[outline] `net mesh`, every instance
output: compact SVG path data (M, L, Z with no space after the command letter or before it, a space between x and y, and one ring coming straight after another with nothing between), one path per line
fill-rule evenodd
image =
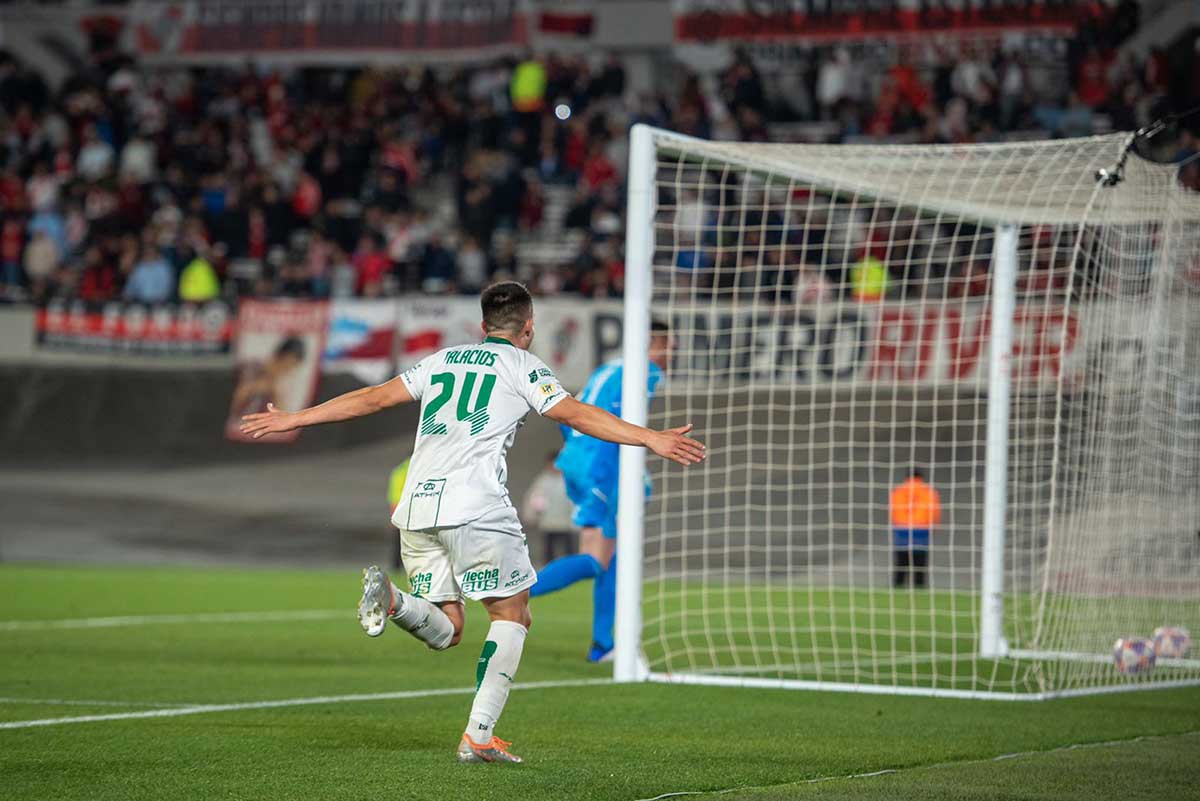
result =
M668 376L649 414L652 427L694 422L710 450L706 464L685 471L650 463L654 491L645 519L642 650L656 676L717 676L969 692L1046 693L1200 678L1200 661L1173 657L1134 677L1116 672L1110 651L1118 636L1150 636L1159 625L1200 630L1200 310L1195 279L1200 260L1200 199L1177 184L1174 168L1131 157L1117 186L1098 184L1095 171L1112 168L1129 141L1128 135L990 146L820 146L698 142L656 133L652 315L671 322L675 346ZM1005 657L980 657L979 640L992 261L996 226L1002 221L1018 227L1004 561ZM940 497L940 515L923 550L920 533L897 535L891 520L890 493L916 466Z

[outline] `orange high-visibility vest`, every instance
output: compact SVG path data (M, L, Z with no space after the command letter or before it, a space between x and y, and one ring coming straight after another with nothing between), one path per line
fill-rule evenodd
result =
M892 525L897 528L920 529L927 529L940 522L941 517L940 500L937 492L922 479L913 477L897 486L891 494L891 515Z

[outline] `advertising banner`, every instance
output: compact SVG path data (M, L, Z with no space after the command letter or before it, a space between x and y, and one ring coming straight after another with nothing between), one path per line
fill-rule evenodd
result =
M519 0L188 0L179 2L138 2L129 11L134 48L145 58L161 61L194 62L212 61L240 54L251 55L258 61L290 60L298 62L343 61L350 57L408 58L425 55L442 57L458 55L478 59L490 53L514 52L527 42L527 21Z
M39 347L86 352L131 353L153 355L185 355L228 353L234 325L233 312L230 306L222 301L212 301L204 304L167 304L153 305L117 302L96 306L80 302L48 304L38 309L35 318L35 338Z
M948 386L981 391L986 390L993 320L985 303L849 303L745 311L704 306L677 310L671 319L676 349L669 377L669 388L699 388L726 381L752 385L773 384L823 386L835 389L864 384L899 386ZM1071 305L1031 303L1015 307L1011 364L1014 393L1071 392L1089 382L1104 381L1107 387L1134 387L1150 358L1166 364L1180 363L1194 342L1189 340L1187 298L1179 298L1152 312L1141 300ZM1147 341L1148 313L1161 316L1154 342ZM1097 364L1105 364L1103 373L1087 374Z
M992 320L986 304L978 302L904 302L862 303L845 301L811 306L734 306L708 303L653 310L655 317L669 317L676 345L667 386L701 388L715 381L843 387L864 383L916 386L955 385L975 390L985 389ZM310 331L308 324L322 321L321 340L304 354L320 358L323 371L351 373L365 384L381 383L441 348L480 341L482 335L477 297L407 297L393 299L271 302L246 300L236 321L225 304L150 307L116 304L100 309L54 306L39 310L36 321L39 346L103 352L189 354L227 351L234 329L250 323L249 340L238 334L240 366L243 345L270 332ZM1144 308L1133 300L1123 309L1114 302L1080 305L1018 304L1014 320L1013 378L1015 391L1055 391L1060 381L1067 391L1082 381L1085 370L1098 354L1108 355L1105 381L1129 381L1146 357ZM535 299L535 336L532 351L546 362L569 390L579 390L597 366L622 354L623 306L619 302L569 298ZM1154 342L1155 354L1171 356L1187 343L1181 334ZM1163 314L1180 316L1180 324L1165 331L1186 329L1182 298L1166 305ZM289 319L306 320L299 329Z
M1019 0L953 5L937 0L672 0L676 43L715 43L725 41L787 40L811 42L874 38L905 35L976 34L992 31L1046 30L1071 31L1094 9L1088 2L1033 2Z
M991 316L985 304L870 304L848 303L785 310L741 311L704 307L678 312L671 321L677 348L670 376L673 384L709 384L714 374L729 381L748 384L769 383L838 387L864 383L899 385L964 385L983 390L987 381L987 356L991 333ZM1081 312L1059 306L1033 305L1017 308L1014 323L1013 384L1026 387L1056 382L1067 366L1074 370L1081 331Z
M267 435L257 440L251 440L240 433L239 427L242 415L267 411L268 403L290 411L311 405L319 376L321 356L329 323L329 307L328 303L282 300L263 301L245 300L240 304L235 355L237 378L225 429L227 438L237 441L289 442L298 438L299 431Z

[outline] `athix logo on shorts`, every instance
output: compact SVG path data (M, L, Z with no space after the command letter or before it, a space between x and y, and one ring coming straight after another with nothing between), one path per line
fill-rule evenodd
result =
M461 583L461 588L464 593L481 592L498 589L499 583L499 568L467 571L463 576Z
M519 570L514 570L510 575L508 580L504 585L505 588L511 588L519 585L528 579L529 573L527 572L523 573Z
M411 594L417 597L421 597L429 593L431 589L432 579L432 572L418 572L410 575Z

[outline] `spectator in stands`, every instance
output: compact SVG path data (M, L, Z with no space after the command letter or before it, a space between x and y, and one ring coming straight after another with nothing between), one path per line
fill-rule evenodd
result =
M104 246L94 245L88 248L84 255L83 271L79 278L78 295L82 300L95 304L105 303L117 297L118 278L119 274L115 256L110 249L110 245L107 241Z
M452 289L457 271L454 255L443 243L441 234L434 232L425 246L419 262L419 284L421 291L431 294L444 294Z
M214 267L204 254L197 252L181 271L179 278L178 293L179 299L185 302L201 303L217 298L220 293L220 282Z
M886 265L868 251L851 267L850 274L852 296L858 301L880 301L886 297L889 287L889 273Z
M173 270L152 240L142 250L139 258L126 280L122 298L128 301L150 304L166 302L172 298L175 281Z
M358 247L351 260L356 274L356 290L358 294L367 297L377 297L383 294L383 283L385 275L389 272L391 265L382 247L382 240L378 235L367 233L360 238Z
M40 230L55 242L60 270L44 286L68 298L83 290L92 298L116 297L138 271L127 250L104 242L153 226L164 258L178 271L198 252L208 253L213 273L224 275L222 248L231 261L248 260L242 291L326 296L364 234L375 238L397 280L356 280L355 294L413 290L427 277L439 289L474 283L478 248L496 269L533 278L534 264L523 263L524 242L554 239L566 254L534 283L542 291L613 292L616 273L587 257L595 240L620 236L629 124L643 120L702 137L770 138L780 120L826 121L816 135L835 142L861 135L921 142L993 141L1018 128L1040 126L1052 135L1091 134L1102 112L1119 128L1135 128L1151 121L1164 100L1186 109L1199 59L1156 50L1146 59L1114 61L1115 48L1137 25L1136 7L1127 2L1112 12L1089 9L1061 59L1039 46L981 41L929 50L927 61L908 61L892 48L819 45L781 80L743 52L722 73L680 70L680 79L630 97L622 59L611 55L593 67L586 58L541 56L459 67L380 71L313 68L286 75L211 67L152 74L108 51L52 93L40 77L0 52L0 103L5 111L0 157L0 281L34 284L22 266L51 264ZM789 221L788 238L824 255L826 273L840 292L850 287L842 274L862 247L858 223L836 208L827 220ZM697 241L680 244L680 266L706 266L722 244L708 231L734 222L707 214L726 199L713 195L680 199L679 216L703 212ZM943 278L985 280L985 266L951 267L948 262L907 283ZM564 222L559 213L558 183L576 188ZM560 101L570 106L571 118L561 123L549 109ZM1181 181L1199 181L1194 163L1181 168ZM426 247L434 228L441 241Z
M485 252L478 241L473 236L467 236L457 254L457 289L461 294L476 295L488 281L493 269Z
M60 266L60 254L57 246L49 234L44 229L33 233L32 239L24 251L24 271L29 284L30 297L36 302L40 302L46 298L52 281Z
M933 527L941 522L941 504L937 491L925 481L924 471L913 467L906 480L899 484L891 493L890 506L895 562L894 587L906 587L911 571L914 587L925 587L926 583L930 537Z
M110 143L101 139L98 133L96 125L88 123L84 128L82 134L83 143L80 149L76 162L76 169L81 177L90 181L98 181L108 176L112 171L114 159L114 150Z
M25 221L19 216L15 214L8 216L0 227L0 282L10 294L18 290L23 283L21 263L25 234Z
M792 296L795 303L803 305L815 305L833 300L835 288L819 265L801 263L796 273L796 278L792 291Z

